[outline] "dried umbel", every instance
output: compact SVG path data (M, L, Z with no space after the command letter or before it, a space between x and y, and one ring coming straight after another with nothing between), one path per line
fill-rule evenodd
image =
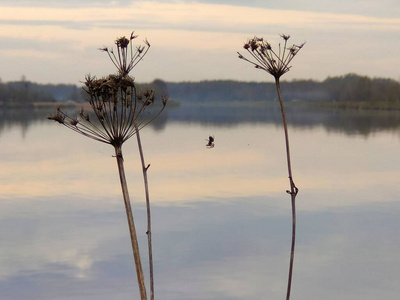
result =
M280 43L277 51L273 50L270 44L262 38L254 37L244 44L244 48L250 53L253 59L248 59L238 52L239 58L244 60L254 65L258 69L264 70L272 75L276 78L280 78L281 76L289 71L291 67L290 64L293 59L305 43L298 45L294 45L294 44L290 47L286 46L290 37L289 35L280 35L284 42L283 47Z
M161 101L161 105L154 105L155 99L153 90L147 90L143 92L137 90L134 80L129 73L145 55L149 49L150 45L146 39L145 46L139 46L134 48L132 42L137 36L132 33L129 39L125 37L118 38L115 42L117 49L117 54L111 49L104 47L99 50L106 52L117 69L117 74L98 79L89 75L86 78L84 89L89 97L89 102L97 119L92 120L89 114L83 110L75 117L70 117L65 113L58 109L55 115L48 116L48 118L56 121L75 131L98 141L110 144L114 146L122 146L123 143L159 115L166 105L167 101L167 97L162 97ZM153 106L156 106L156 111L152 110Z
M161 104L155 104L154 90L147 90L143 92L137 91L134 81L129 75L125 76L117 75L110 75L100 79L89 76L86 77L85 86L84 88L89 96L89 102L94 112L95 118L87 112L83 110L75 117L70 117L59 109L55 113L47 118L54 120L79 133L98 141L110 144L114 146L120 146L138 131L149 123L162 112L165 107L168 99L162 96Z
M150 43L146 39L144 42L146 46L138 46L134 49L132 41L138 36L132 32L129 39L125 37L121 37L116 39L115 43L117 47L117 54L115 54L114 50L107 47L100 48L100 50L106 52L114 65L118 70L121 76L128 75L133 68L141 61L148 51L150 47Z

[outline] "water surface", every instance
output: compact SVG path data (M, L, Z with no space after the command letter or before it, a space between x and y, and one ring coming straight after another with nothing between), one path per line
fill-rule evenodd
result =
M153 218L156 299L183 300L283 299L285 295L290 245L291 216L290 197L284 192L289 188L279 111L270 107L183 107L168 110L157 122L143 129L142 136L146 159L151 165L149 173ZM47 111L1 111L0 127L0 299L136 299L138 295L127 225L112 147L85 138L45 118ZM399 185L400 113L374 112L306 111L291 109L288 114L295 184L301 189L297 198L298 218L298 233L292 292L293 299L349 299L353 300L398 299L400 271L400 189ZM124 156L145 270L147 271L144 194L138 155L134 137L123 146ZM216 146L211 150L205 147L209 135L215 135Z

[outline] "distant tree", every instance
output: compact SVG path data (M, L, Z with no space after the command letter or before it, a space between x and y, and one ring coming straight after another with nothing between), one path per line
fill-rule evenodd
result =
M328 91L331 100L342 102L396 102L400 101L400 83L394 80L378 78L372 79L368 77L354 74L347 74L347 75L336 77L329 77L322 83L325 90Z
M168 87L166 83L163 80L159 79L155 79L151 84L152 87L155 91L155 95L156 99L158 97L164 96L168 97L169 95Z

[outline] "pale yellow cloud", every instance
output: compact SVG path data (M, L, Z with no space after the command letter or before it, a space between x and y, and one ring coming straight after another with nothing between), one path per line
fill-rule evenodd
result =
M45 41L74 40L82 45L98 45L99 41L113 40L118 32L119 34L132 26L149 36L157 42L162 42L164 47L175 47L178 40L180 47L194 47L204 49L209 49L225 45L229 39L229 35L237 36L244 28L251 28L255 32L267 25L283 25L296 28L310 27L337 27L360 26L387 29L400 29L400 19L386 19L347 14L338 14L284 10L277 10L217 4L136 2L127 7L91 8L83 8L69 9L38 7L4 7L0 10L1 28L8 28L1 31L1 36L38 39Z
M392 66L397 64L397 57L394 50L396 45L387 37L389 32L394 34L400 30L400 18L386 18L370 17L353 14L341 14L288 10L270 9L218 4L140 1L121 7L111 5L106 8L95 7L65 8L25 7L0 7L0 38L5 46L0 49L3 59L2 66L10 70L2 79L8 81L9 77L14 80L24 74L30 78L35 77L41 81L77 83L89 71L93 74L101 74L112 71L112 66L95 50L103 45L112 46L114 39L122 35L129 35L133 29L139 34L138 44L147 37L152 45L151 58L146 61L147 68L141 72L141 81L148 81L159 78L171 81L216 79L253 80L264 80L260 72L238 71L236 53L247 39L255 35L265 36L273 44L277 43L280 33L295 35L294 43L307 42L307 50L296 62L297 68L285 78L316 78L323 79L327 76L352 72L373 76L388 76L397 79L398 75ZM377 53L382 49L386 49L386 63L382 64ZM343 45L347 46L346 63L343 65ZM48 72L37 72L46 65Z
M1 20L39 21L44 22L48 21L65 22L69 21L90 23L95 22L107 21L144 20L150 22L157 22L169 24L187 24L199 22L210 21L214 24L224 24L230 26L233 24L295 24L299 25L321 23L319 24L338 23L368 23L394 25L399 25L399 19L386 19L349 14L338 14L314 12L287 10L277 10L230 5L214 4L192 3L162 3L147 1L143 2L136 2L127 7L87 8L66 9L62 8L30 7L2 7L0 14Z

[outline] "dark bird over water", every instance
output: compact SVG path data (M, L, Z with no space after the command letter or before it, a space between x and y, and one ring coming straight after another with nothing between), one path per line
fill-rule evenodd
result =
M209 136L208 140L206 139L208 142L206 146L208 148L213 148L215 146L214 143L214 136Z

